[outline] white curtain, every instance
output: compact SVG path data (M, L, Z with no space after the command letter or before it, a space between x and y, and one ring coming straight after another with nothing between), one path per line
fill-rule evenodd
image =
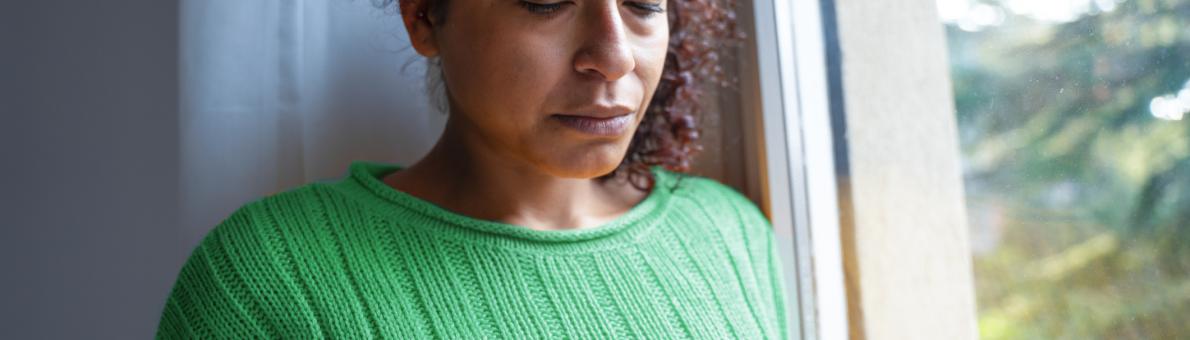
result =
M369 160L409 164L428 151L445 124L445 115L431 111L424 89L424 63L409 47L398 15L374 8L369 0L183 0L181 8L180 59L181 103L181 211L185 238L191 245L241 204L309 182L342 177L351 160Z

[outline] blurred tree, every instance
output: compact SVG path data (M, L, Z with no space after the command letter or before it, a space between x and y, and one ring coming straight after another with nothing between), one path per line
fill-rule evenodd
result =
M975 31L963 30L958 22L947 25L957 109L974 238L988 238L993 245L986 251L977 252L975 263L981 332L986 339L1190 339L1190 212L1190 113L1173 114L1159 109L1163 100L1180 100L1190 112L1190 0L1096 0L1069 22L1048 22L1013 14L1011 1L985 1L979 5L1001 11L1004 21Z

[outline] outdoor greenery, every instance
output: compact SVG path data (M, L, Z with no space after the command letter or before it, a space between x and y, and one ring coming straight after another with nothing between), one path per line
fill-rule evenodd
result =
M988 19L978 25L946 23L963 157L972 240L980 333L984 339L1190 339L1190 113L1190 39L1190 0L1086 0L1087 7L1071 20L1047 21L1013 12L1011 0L977 2Z

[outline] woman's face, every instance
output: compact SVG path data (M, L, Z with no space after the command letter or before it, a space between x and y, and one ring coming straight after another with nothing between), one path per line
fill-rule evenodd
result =
M449 2L444 22L434 22L432 37L433 52L440 56L455 126L472 142L478 142L498 156L558 177L591 178L610 173L619 165L661 77L669 38L669 27L664 0L621 1L617 0L464 0Z

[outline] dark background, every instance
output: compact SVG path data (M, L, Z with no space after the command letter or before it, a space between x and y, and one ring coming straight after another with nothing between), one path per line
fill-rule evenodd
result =
M64 338L109 339L152 338L157 320L175 275L190 249L184 249L178 225L178 47L178 1L169 0L108 0L100 1L0 1L0 271L0 338L17 339Z

